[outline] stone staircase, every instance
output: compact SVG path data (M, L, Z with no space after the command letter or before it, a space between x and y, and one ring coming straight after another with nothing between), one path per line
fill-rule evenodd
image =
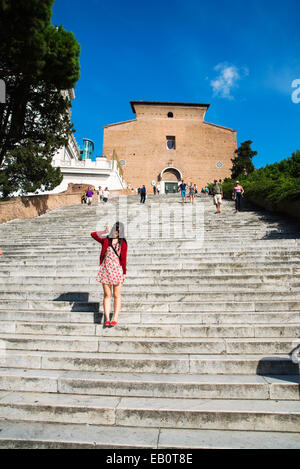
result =
M55 210L35 219L13 221L0 226L0 246L4 253L0 260L0 448L300 448L300 389L299 364L292 362L291 353L300 344L300 229L298 222L250 208L236 215L232 201L225 201L222 214L216 214L210 197L198 197L194 208L189 203L182 205L179 196L148 197L146 205L140 205L137 196L129 196L123 206L117 198L106 205L74 206ZM100 246L89 235L118 219L135 227L128 234L128 271L122 294L122 307L117 328L103 328L102 287L95 280L99 267ZM166 211L172 210L168 227L171 236L164 238ZM182 233L183 217L190 233Z

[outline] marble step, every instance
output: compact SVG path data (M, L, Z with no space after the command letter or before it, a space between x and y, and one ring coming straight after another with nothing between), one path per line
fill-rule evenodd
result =
M261 291L253 290L236 292L235 290L231 291L225 288L215 289L200 291L196 288L196 292L187 291L167 292L158 291L153 293L139 289L134 289L132 293L124 289L122 296L122 310L127 311L123 308L129 307L129 302L144 303L152 303L154 310L156 306L165 308L171 303L176 303L179 307L184 303L209 302L222 302L226 303L235 302L237 306L242 302L249 302L252 300L256 302L269 302L269 310L275 302L286 301L286 303L293 302L296 304L300 302L300 294L299 290L291 290L271 292L273 290L265 291ZM59 307L55 303L71 302L82 303L87 302L92 304L103 299L103 290L100 284L99 287L92 292L90 286L88 291L73 291L69 288L62 290L52 290L48 292L36 291L4 291L0 293L1 301L1 309L9 300L17 302L32 304L37 301L53 302L52 309ZM21 305L17 306L26 309Z
M124 287L128 285L149 286L191 285L191 282L194 286L219 285L239 286L242 285L260 286L267 285L283 285L299 286L300 282L300 274L294 274L290 272L284 274L262 275L255 272L251 275L230 274L216 275L212 272L199 273L198 271L187 271L185 276L183 271L180 275L175 275L170 278L166 273L162 272L156 276L148 276L144 271L142 276L133 273L127 272ZM13 276L0 276L0 285L5 284L6 288L16 284L19 286L24 285L31 289L40 285L65 285L82 287L82 278L74 276L39 276L37 285L37 276L18 275L17 279ZM96 280L95 275L95 274L85 278L85 284L95 285Z
M156 338L244 338L294 338L300 336L300 321L286 325L271 324L257 325L255 322L241 325L232 323L228 324L221 323L217 325L207 324L195 325L188 325L187 317L182 324L170 324L152 323L134 325L130 324L125 324L123 319L121 324L115 327L104 327L103 324L96 324L91 320L91 324L59 322L61 323L30 322L14 321L6 321L0 320L0 334L5 333L13 334L54 335L67 337L71 336L112 337Z
M272 432L240 431L231 431L187 429L155 428L88 425L29 422L1 421L0 426L0 449L7 449L120 449L124 450L141 449L250 449L300 449L300 433L280 432L276 431ZM141 459L132 459L133 463L137 465ZM152 462L157 462L157 457L154 453ZM143 457L136 454L136 458Z
M5 368L41 369L52 370L80 371L109 373L111 372L132 373L178 374L213 375L260 375L265 376L294 375L298 376L300 372L299 364L293 362L289 354L278 354L274 355L270 353L262 354L208 354L172 354L146 353L142 354L126 353L51 351L34 350L26 349L12 350L4 348L4 342L0 341L0 367Z
M10 350L27 350L85 352L148 354L158 353L159 354L229 354L288 354L299 345L299 339L296 332L294 337L262 337L250 338L246 337L242 338L206 337L195 338L183 337L185 338L161 337L126 337L94 336L74 336L30 334L0 333L1 348L5 351Z
M182 313L186 312L190 313L195 312L236 312L240 313L245 312L277 312L281 311L286 312L299 312L300 306L300 301L296 300L274 300L263 301L259 299L255 299L255 301L242 301L218 300L211 296L210 301L204 300L195 302L191 301L170 301L166 303L149 301L142 300L138 302L132 301L123 302L121 310L124 313L143 313L147 312L152 313ZM99 307L102 312L102 302L80 301L66 301L61 299L58 301L34 300L25 300L23 297L18 299L2 299L0 303L0 311L21 310L53 311L74 312L90 312L99 313ZM87 292L86 298L89 296Z
M179 374L121 373L79 372L54 370L14 369L0 368L0 391L28 392L94 395L98 396L133 397L159 397L188 399L192 398L203 399L257 399L276 400L281 399L299 401L299 393L300 377L296 375L258 376L252 375L205 375Z
M295 311L263 312L255 312L244 311L240 313L224 312L211 312L195 313L187 311L182 313L169 312L167 313L134 312L121 313L119 319L119 326L114 330L116 331L121 327L127 327L133 325L146 326L150 324L156 327L164 325L172 325L180 326L186 324L193 326L204 325L218 325L222 326L231 325L260 325L289 326L293 323L298 326L300 322L300 312ZM0 328L5 327L1 324L5 322L28 323L34 324L40 323L47 327L47 324L56 323L57 327L61 323L65 323L69 325L76 324L98 324L103 326L104 320L104 316L103 312L62 312L27 310L19 310L14 310L0 311Z
M130 294L132 299L143 297L146 299L150 296L157 296L157 301L160 301L163 289L165 299L173 301L173 295L181 295L182 299L187 299L186 294L191 301L199 299L205 299L209 294L214 293L216 298L223 296L234 300L236 295L241 295L247 298L247 295L252 294L258 299L262 297L268 299L272 293L272 298L280 297L299 298L300 286L300 281L281 282L278 284L263 282L256 283L246 282L241 278L238 282L226 283L220 281L216 283L204 282L205 283L177 282L170 279L167 283L153 280L152 283L141 283L135 280L126 280L122 287L122 298L126 298ZM97 299L104 294L101 283L94 277L94 281L90 283L86 284L82 282L76 285L65 283L64 285L55 283L45 282L36 283L32 285L13 283L9 283L4 285L0 283L0 298L4 299L13 298L37 299L42 298L47 298L55 300L59 296L63 298L80 301L88 294L90 298Z
M300 401L262 400L183 399L169 398L155 398L92 396L77 394L71 394L15 392L0 391L0 419L16 421L17 420L36 422L43 421L55 423L78 424L111 425L135 427L145 427L178 428L220 430L276 431L279 427L281 431L296 433L300 431Z

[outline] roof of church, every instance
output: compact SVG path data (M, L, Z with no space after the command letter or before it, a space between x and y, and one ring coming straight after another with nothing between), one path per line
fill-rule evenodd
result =
M208 109L210 105L211 104L195 103L173 102L169 102L151 101L130 101L131 107L134 114L136 112L134 107L136 104L149 105L171 106L179 106L198 107L204 107Z

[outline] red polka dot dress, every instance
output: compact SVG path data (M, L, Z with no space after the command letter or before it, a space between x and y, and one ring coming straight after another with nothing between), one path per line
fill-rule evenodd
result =
M123 282L123 270L118 257L111 246L109 246L106 251L104 259L100 267L100 269L96 279L100 283L108 285L117 285ZM121 247L119 241L114 247L120 257Z

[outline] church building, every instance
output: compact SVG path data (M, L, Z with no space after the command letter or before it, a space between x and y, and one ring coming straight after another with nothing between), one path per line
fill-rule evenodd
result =
M197 184L199 190L214 179L230 177L232 164L231 159L235 157L235 151L237 147L236 131L226 127L206 122L204 118L210 104L170 102L130 101L131 107L136 119L104 126L103 147L103 153L109 161L116 152L123 171L123 177L129 188L135 188L145 185L148 192L152 192L152 184L160 183L162 193L169 192L176 192L179 184L183 180L187 183Z

